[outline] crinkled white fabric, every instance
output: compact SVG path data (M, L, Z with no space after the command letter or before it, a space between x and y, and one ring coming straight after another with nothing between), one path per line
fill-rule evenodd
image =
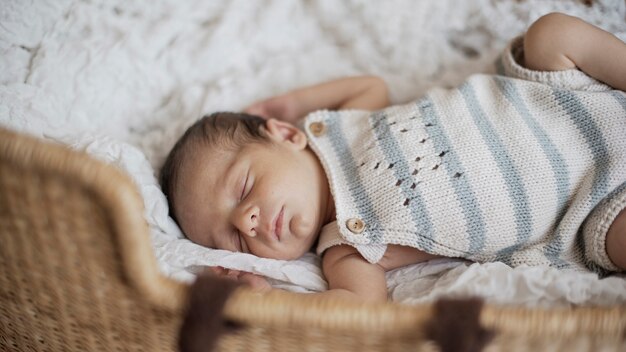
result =
M614 276L599 280L596 274L559 270L554 268L521 266L514 269L500 262L480 264L450 259L439 259L398 269L387 274L389 294L392 300L412 304L432 301L441 296L452 297L476 296L485 298L490 303L548 307L573 305L583 305L606 306L625 303L626 299L626 281L623 275Z
M311 254L295 261L280 261L200 247L184 239L175 223L169 218L166 200L156 181L155 174L177 137L200 115L217 110L239 110L254 101L297 87L341 76L359 74L377 74L389 83L393 101L399 103L418 98L430 87L456 85L471 73L492 71L492 62L509 40L523 31L534 19L555 10L579 16L626 39L626 6L623 1L599 0L591 8L578 1L507 0L435 1L392 0L383 2L322 0L306 2L283 0L248 1L244 0L156 0L149 3L118 0L0 0L0 125L65 143L121 168L131 174L145 201L145 217L150 225L155 254L164 274L189 282L202 267L215 265L267 275L274 286L300 292L326 290L319 258ZM531 305L612 304L626 301L626 281L622 275L600 280L593 274L580 274L545 268L522 267L513 269L499 263L477 265L453 260L440 260L391 271L387 276L391 299L408 303L428 302L443 295L478 295L499 303Z

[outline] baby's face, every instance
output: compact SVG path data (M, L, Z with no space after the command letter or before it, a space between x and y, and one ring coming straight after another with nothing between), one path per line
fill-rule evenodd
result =
M179 185L184 185L178 192L176 213L183 231L192 241L208 247L248 253L262 257L278 259L296 259L308 251L314 243L322 226L334 219L334 207L324 172L317 158L307 147L306 136L290 124L270 119L267 130L274 143L251 143L235 150L226 150L215 147L204 147L188 159L182 169Z

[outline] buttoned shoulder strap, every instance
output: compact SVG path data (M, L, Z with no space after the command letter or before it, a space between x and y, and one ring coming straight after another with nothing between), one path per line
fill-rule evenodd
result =
M324 252L326 250L329 248L337 245L346 244L351 245L341 235L336 220L323 226L319 238L318 245L316 249L316 253L321 256Z

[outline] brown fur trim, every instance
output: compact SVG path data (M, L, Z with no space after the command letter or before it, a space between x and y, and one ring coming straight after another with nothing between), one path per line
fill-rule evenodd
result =
M491 331L487 330L480 325L480 313L484 302L478 298L471 298L461 300L447 299L441 299L435 303L435 311L434 316L430 322L426 324L426 333L427 337L437 343L440 347L442 352L480 352L495 334Z
M238 327L232 322L224 321L223 316L223 308L228 298L236 288L240 285L234 281L208 274L198 276L190 290L188 308L179 335L179 349L183 352L204 352L211 351L222 334L230 332Z

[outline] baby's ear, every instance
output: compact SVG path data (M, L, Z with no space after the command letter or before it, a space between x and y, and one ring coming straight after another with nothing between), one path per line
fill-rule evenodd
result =
M299 149L304 149L307 144L307 138L304 132L299 129L290 123L272 118L270 118L265 123L265 127L268 134L269 138L276 142L286 142L290 145Z

